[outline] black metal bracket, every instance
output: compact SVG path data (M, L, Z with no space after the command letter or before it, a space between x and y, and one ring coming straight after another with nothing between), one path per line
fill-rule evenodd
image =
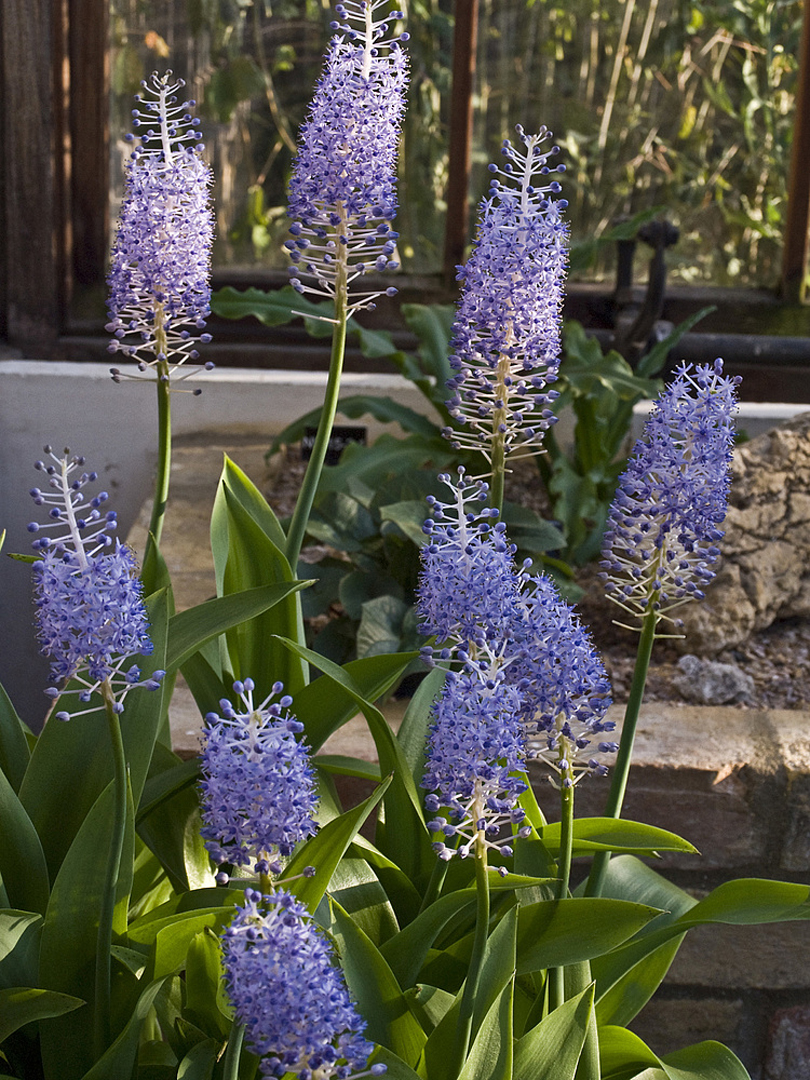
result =
M679 228L664 219L650 222L640 228L635 238L617 241L618 255L616 285L614 296L614 331L610 345L634 365L654 343L663 339L673 327L661 319L664 304L666 285L666 249L676 243L679 237ZM652 248L653 253L650 260L646 293L641 304L634 298L632 277L634 253L639 239Z

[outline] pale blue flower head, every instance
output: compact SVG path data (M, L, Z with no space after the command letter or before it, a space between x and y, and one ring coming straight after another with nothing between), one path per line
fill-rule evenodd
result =
M304 727L289 710L293 702L277 682L270 695L258 705L253 702L254 681L247 679L234 683L237 707L224 698L220 703L221 715L212 712L207 716L201 760L201 789L202 835L214 862L244 866L255 861L257 872L280 872L279 856L288 856L299 842L317 831L312 817L316 803L315 781L307 747L299 737Z
M530 756L542 759L559 774L561 784L569 786L588 773L605 774L608 769L601 755L615 753L618 744L600 737L616 727L605 715L611 703L611 689L607 673L588 633L569 604L561 598L550 578L542 575L523 578L519 615L511 627L512 639L507 649L511 659L505 676L520 692L520 712L530 746Z
M401 45L408 34L395 35L390 22L403 17L401 12L389 10L388 0L346 0L334 8L338 18L331 26L337 32L331 41L306 123L302 127L289 190L289 216L293 219L292 238L285 245L291 260L291 283L296 290L332 298L343 292L365 273L396 269L395 253L398 234L390 227L397 208L395 184L397 152L407 78L407 60ZM386 291L390 296L397 291L393 289L353 293L349 309L373 308L373 299Z
M79 700L87 703L105 680L116 694L116 711L120 711L127 690L136 684L155 690L163 673L158 671L142 683L138 666L133 664L124 672L124 666L136 655L148 656L153 651L137 568L132 552L109 536L117 525L115 512L102 510L109 496L103 491L88 499L83 489L97 480L97 473L83 471L84 458L69 455L69 450L60 458L46 447L51 462L38 461L35 466L48 477L45 487L30 490L36 506L48 507L47 522L31 522L27 529L38 536L32 545L40 557L32 566L37 628L41 650L51 661L51 677L61 686L48 689L50 697L59 698L69 680L77 679ZM69 719L68 712L59 712L59 719Z
M524 767L525 749L520 713L520 694L514 686L507 685L497 670L489 679L478 667L471 667L460 673L448 672L446 684L434 707L434 720L429 738L425 774L421 785L431 793L426 799L426 808L431 815L446 807L448 817L438 817L427 823L430 830L443 833L444 841L437 841L433 846L440 858L448 861L455 853L464 858L470 856L479 842L505 856L513 854L509 842L500 838L502 828L520 824L525 812L516 804L520 795L526 788L525 780L510 774Z
M642 619L648 611L662 617L689 600L703 598L705 585L715 576L711 565L718 556L729 491L738 379L725 376L721 359L710 365L681 365L657 401L619 483L604 537L601 562L607 595L632 616Z
M453 330L451 366L457 373L447 384L453 395L447 404L457 426L444 432L455 446L476 449L490 457L493 440L501 439L506 455L531 452L540 445L545 431L555 419L549 407L558 394L553 386L559 365L561 312L567 261L567 227L560 214L567 201L554 198L561 186L552 176L564 168L547 164L559 149L543 147L551 134L544 128L532 136L517 128L521 146L504 141L505 164L489 166L494 176L488 196L482 201L479 225L472 252L465 266L458 268L463 290Z
M485 507L489 487L484 482L467 479L464 469L460 467L456 480L446 473L438 478L450 488L451 498L446 504L431 496L428 500L432 514L423 527L428 539L421 551L422 568L417 593L417 612L422 633L436 636L440 645L454 652L459 649L463 652L485 648L488 641L495 641L503 636L503 627L511 616L518 592L518 577L513 558L515 549L507 540L503 523L496 523L497 511ZM450 656L439 651L440 659Z
M186 360L198 360L197 345L211 340L204 330L210 311L210 270L213 235L213 217L210 204L211 171L203 159L197 120L190 113L194 101L178 102L177 92L184 84L167 73L142 83L143 93L135 98L138 106L133 112L133 125L141 140L141 147L132 153L126 168L126 184L108 279L109 290L107 330L114 336L108 350L135 361L143 374L158 370L157 377L168 379ZM112 368L116 382L128 374Z
M341 971L335 965L330 946L304 906L284 890L268 896L247 889L243 906L236 907L234 919L223 935L223 960L226 987L238 1022L245 1025L249 1046L261 1058L260 1069L265 1076L280 1077L289 1072L305 1080L329 1080L385 1073L385 1065L367 1066L373 1045L364 1038L365 1024L351 1001Z

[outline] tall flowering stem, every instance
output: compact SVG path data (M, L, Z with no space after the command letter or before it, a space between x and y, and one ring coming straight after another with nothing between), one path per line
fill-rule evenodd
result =
M502 166L490 165L493 178L488 196L483 200L478 231L468 263L458 269L463 290L453 331L451 365L456 373L447 385L454 395L447 404L458 427L444 431L454 446L481 451L491 466L492 505L502 508L504 475L508 458L536 452L549 425L555 420L549 406L558 395L552 384L556 381L560 347L560 323L566 265L567 228L560 215L567 201L552 197L562 189L553 174L565 168L547 164L559 148L544 146L551 136L545 127L531 136L518 126L519 145L504 141Z
M61 458L46 446L47 461L38 461L35 467L47 477L45 487L30 490L35 506L48 508L46 523L32 522L27 528L38 537L32 544L40 559L33 566L38 635L42 652L50 659L53 684L47 691L54 711L62 698L76 696L85 709L56 711L55 718L66 721L103 708L107 720L114 767L113 810L109 851L104 862L105 878L98 923L96 952L94 1036L99 1057L110 1041L111 956L110 951L117 886L126 827L128 778L120 720L126 696L134 686L156 690L164 673L159 671L143 681L136 663L123 670L134 655L152 653L145 608L132 554L109 536L117 525L115 512L102 510L108 495L103 491L88 500L84 488L98 479L96 473L83 471L85 460L66 451Z
M211 171L202 157L198 120L190 114L194 101L179 101L177 92L185 85L169 71L142 83L143 93L137 95L132 124L142 143L127 162L126 183L118 230L111 257L107 330L114 336L108 350L136 362L138 374L112 367L113 380L150 379L156 381L158 397L158 470L147 552L159 542L168 494L171 442L170 387L199 371L197 345L211 341L204 329L210 310L210 271L213 219L210 204Z
M620 480L603 541L602 575L607 594L630 619L629 628L640 631L639 645L606 812L609 817L620 817L628 779L637 724L653 647L661 622L669 622L676 633L679 621L671 614L686 602L704 598L703 588L715 575L712 565L718 556L729 492L738 378L725 377L721 359L712 365L680 366L658 400ZM600 895L611 853L599 852L594 859L586 888L589 895Z
M352 312L373 308L377 296L396 294L393 288L357 291L354 284L368 272L398 268L394 257L398 235L390 226L397 209L395 185L396 158L407 77L407 61L401 46L408 34L395 35L389 22L404 17L398 10L385 15L389 0L348 0L336 6L333 36L303 131L290 185L289 213L293 221L286 247L291 261L291 283L296 290L334 301L334 329L328 381L321 416L309 463L290 525L286 553L291 566L296 567L336 413L344 356L347 321Z

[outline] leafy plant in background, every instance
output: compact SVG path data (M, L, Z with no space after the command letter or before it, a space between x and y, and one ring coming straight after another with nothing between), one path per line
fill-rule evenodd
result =
M524 115L543 116L565 148L575 241L602 237L616 220L664 205L682 232L673 268L684 281L769 286L778 279L803 6L798 0L776 5L768 0L742 0L737 5L706 0L684 5L665 0L653 5L607 0L595 14L591 0L526 0L502 4L487 0L480 5L476 70L472 198L486 190L486 163L497 154L517 101ZM204 3L200 0L115 0L110 4L115 127L124 130L132 93L159 61L189 78L205 112L206 138L218 178L218 258L229 265L282 266L278 249L285 230L285 186L299 128L329 28L329 9L314 0ZM400 174L403 266L413 273L434 273L441 268L448 162L446 128L452 61L453 11L449 0L415 0L410 6L413 79ZM587 271L600 277L609 273L611 252L604 249Z
M748 1073L730 1050L710 1040L661 1057L625 1027L654 994L688 929L715 923L757 924L810 918L809 887L754 878L724 883L697 902L640 859L664 852L694 853L687 839L620 817L650 652L658 636L712 576L727 492L736 384L715 366L677 369L620 479L602 552L609 593L640 632L637 666L622 731L614 743L604 669L584 628L548 578L514 562L515 548L490 495L501 483L442 472L442 498L431 497L419 582L419 619L431 639L421 654L430 668L395 733L377 706L416 657L414 652L370 656L339 665L305 646L298 594L312 583L293 576L324 458L314 453L295 511L286 530L251 481L226 458L210 523L217 596L191 610L175 613L170 578L157 543L168 490L169 439L162 439L149 558L137 584L130 557L108 538L115 520L80 460L48 451L44 485L32 492L41 520L33 524L40 634L53 663L52 713L39 737L27 730L4 693L0 703L0 1080L254 1080L258 1075L315 1080L382 1075L407 1080L744 1080ZM309 276L335 289L333 369L338 369L350 308L360 298L348 288L359 234L389 235L379 190L367 206L369 176L387 188L389 158L352 176L354 121L386 124L385 139L362 138L363 153L387 146L396 124L400 43L382 5L344 0L315 106L303 158L338 173L331 213L319 199L292 236L310 235L320 255ZM525 424L522 390L511 399L512 374L530 353L532 320L514 320L518 341L502 341L499 358L464 355L484 398L495 387L488 464L503 470ZM509 218L527 255L555 218L541 171L528 200L515 195L543 166L531 135L507 155L520 167L481 212ZM203 762L182 762L172 753L168 713L174 677L182 672L205 718ZM327 739L360 713L374 742L378 763L323 751ZM596 783L615 752L607 817L576 818L573 797L580 782ZM560 794L560 821L545 821L525 772L534 756L548 768ZM163 349L140 372L171 391L188 340L166 333ZM494 334L538 269L527 257L526 279L493 292ZM144 308L175 311L159 282L138 282ZM161 257L173 269L174 237L161 225L151 236ZM371 793L343 806L339 778L365 781ZM542 351L527 358L548 385L557 358ZM325 446L337 393L333 384L315 444ZM338 153L330 158L326 101L339 119ZM588 878L574 887L573 859L590 861ZM491 283L483 270L467 279L480 298ZM175 137L163 101L157 117L169 140ZM171 419L159 395L160 426Z

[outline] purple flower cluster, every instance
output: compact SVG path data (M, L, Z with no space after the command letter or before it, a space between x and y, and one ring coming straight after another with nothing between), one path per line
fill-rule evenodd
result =
M457 483L442 475L453 496L447 504L430 498L433 516L424 526L430 541L423 548L417 607L422 630L439 638L436 647L424 650L425 659L460 662L462 671L449 673L446 687L436 703L423 785L430 793L425 804L432 815L446 806L447 817L436 817L430 824L433 830L464 841L458 848L439 841L434 845L441 858L470 854L475 841L508 854L508 846L497 839L504 826L519 826L524 814L516 805L526 781L515 774L530 756L540 757L553 767L562 785L574 784L582 775L607 771L595 755L615 752L616 744L606 740L592 746L594 737L613 728L604 718L611 701L606 672L585 630L546 576L532 577L517 568L502 524L492 524L497 512L477 505L486 500L487 485L467 480L461 468Z
M507 542L504 524L494 522L498 512L481 505L487 501L488 488L485 482L468 480L460 467L456 483L448 473L438 477L451 491L453 500L445 504L431 496L427 499L433 515L422 526L428 540L421 553L422 567L417 593L421 632L465 650L475 643L481 649L487 640L496 638L513 611L518 589L513 547Z
M304 726L288 711L293 699L283 693L283 685L276 683L267 699L255 706L253 700L254 681L234 682L234 691L244 708L240 712L225 698L219 703L222 714L208 713L201 762L202 834L214 862L245 866L255 859L257 873L280 872L279 856L289 855L298 842L317 831L312 817L316 803L314 777L305 743L297 738Z
M393 35L388 20L402 19L401 11L379 18L380 9L388 6L387 0L345 0L335 8L338 19L331 24L338 33L332 38L306 123L302 126L300 147L293 168L289 194L292 239L285 244L291 260L291 282L296 291L331 297L344 293L357 278L370 271L396 269L394 258L398 234L390 228L397 209L395 185L397 151L407 77L407 60L400 44L408 34ZM382 290L357 293L349 309L371 308ZM392 296L396 289L383 290Z
M548 407L558 395L553 387L559 363L561 310L567 261L567 227L560 216L567 203L551 197L561 190L558 181L546 179L564 166L550 167L547 162L559 149L542 147L551 134L543 127L533 136L517 128L522 147L505 140L502 153L507 160L503 167L489 166L495 177L482 205L478 231L468 263L458 270L463 289L453 330L451 366L457 373L447 384L454 396L447 402L451 414L461 427L444 431L454 446L476 449L490 457L494 440L501 441L505 454L537 446L555 417Z
M521 600L521 618L515 631L514 658L507 671L508 681L516 683L520 693L520 710L530 744L529 756L542 758L560 773L562 784L572 784L578 776L588 772L604 775L608 769L594 754L615 753L619 745L611 740L601 740L593 747L592 740L600 734L614 730L616 724L604 718L611 701L611 687L606 671L589 635L568 603L563 600L548 576L525 577Z
M176 91L184 85L182 80L172 81L169 71L163 77L155 73L136 99L140 106L133 111L133 123L143 142L127 163L125 191L108 280L109 290L107 330L114 336L108 350L136 361L141 372L157 368L159 378L167 379L187 360L198 360L197 344L211 340L204 330L210 310L210 267L214 223L210 203L211 172L201 155L196 121L188 110L195 104L191 101L178 102ZM112 368L113 377L119 381L126 374Z
M121 684L115 707L120 712L126 691L136 684L155 690L164 673L156 671L148 681L140 682L140 670L134 664L122 675L123 665L134 655L149 655L153 651L134 555L108 534L116 527L116 514L101 510L108 497L103 491L86 502L82 488L97 480L97 473L80 472L86 461L67 452L60 459L48 447L44 448L55 464L38 461L35 466L48 477L47 488L30 491L36 505L49 507L47 523L31 522L28 527L33 534L51 530L53 535L41 535L32 543L40 558L32 566L38 636L43 654L51 658L51 676L63 688L51 687L47 692L53 699L59 698L67 681L76 678L82 688L77 691L81 702L88 702L101 683L108 681L111 688ZM59 719L69 719L68 712L59 712Z
M432 793L426 797L426 808L430 814L447 807L449 820L441 816L428 823L429 829L442 833L446 839L457 836L463 841L458 848L447 847L444 842L435 842L434 848L441 859L448 860L457 852L461 858L470 856L477 836L504 857L512 854L511 846L497 839L503 826L520 824L526 814L515 803L527 786L524 778L511 774L523 768L526 754L520 717L521 704L519 691L498 678L485 680L478 673L466 671L461 673L449 672L443 692L435 704L423 787Z
M657 401L620 481L609 516L602 551L606 594L639 621L650 611L660 618L687 601L704 597L703 589L715 574L710 565L717 559L727 503L734 432L733 415L737 404L736 387L740 379L724 376L721 360L712 365L681 365Z
M235 917L223 936L223 956L226 985L238 1022L245 1025L249 1046L262 1058L260 1068L265 1076L280 1077L289 1072L303 1080L327 1080L385 1073L385 1065L367 1066L373 1047L363 1036L365 1025L351 1001L341 971L334 965L331 949L304 906L283 890L267 897L254 890L246 890L244 906L237 907Z

